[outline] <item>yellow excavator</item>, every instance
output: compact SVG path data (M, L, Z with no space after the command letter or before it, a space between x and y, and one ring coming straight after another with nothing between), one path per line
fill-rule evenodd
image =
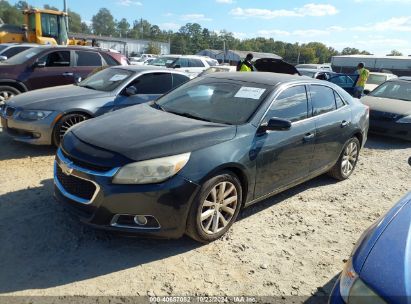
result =
M17 43L26 42L39 44L60 45L87 45L86 41L83 40L69 39L68 34L68 26L67 24L68 20L67 13L62 11L58 11L43 9L27 9L23 11L24 17L24 25L20 26L5 24L0 24L0 43Z

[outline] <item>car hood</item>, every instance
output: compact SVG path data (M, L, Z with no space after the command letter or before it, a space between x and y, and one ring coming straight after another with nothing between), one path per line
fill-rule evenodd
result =
M372 246L363 266L359 274L361 279L370 287L389 302L398 303L398 296L411 296L411 254L411 192L406 196L387 213L389 214L394 211L386 227Z
M87 100L95 98L111 96L111 93L98 91L81 87L74 85L67 85L65 86L61 86L35 90L12 97L7 103L8 106L19 108L46 110L63 110L67 107L67 103L80 100Z
M263 72L269 72L296 75L294 74L300 75L300 74L296 68L292 65L280 59L264 58L260 58L262 59L257 59L254 64L255 67L258 71Z
M236 126L227 125L202 121L188 118L155 109L151 105L143 104L116 111L85 122L73 127L69 132L81 141L95 147L119 154L133 161L138 161L179 154L193 151L220 143L234 138L236 131ZM69 150L65 149L63 142L63 149Z
M378 111L382 112L386 112L403 115L411 115L411 102L402 100L395 99L383 98L371 96L366 96L361 98L361 102L366 105L370 107L370 110Z

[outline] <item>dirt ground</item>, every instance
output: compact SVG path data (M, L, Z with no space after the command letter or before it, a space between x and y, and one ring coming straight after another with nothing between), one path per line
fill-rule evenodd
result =
M353 176L347 181L337 182L326 176L322 176L245 210L226 237L209 245L200 245L186 237L178 240L158 240L121 237L87 227L66 213L60 205L54 201L52 194L52 167L55 149L48 147L37 147L13 142L0 131L0 295L39 296L112 296L161 295L266 296L301 296L300 302L322 303L329 292L354 244L364 230L387 210L411 188L411 169L406 161L411 154L411 143L372 136L361 153L359 163Z

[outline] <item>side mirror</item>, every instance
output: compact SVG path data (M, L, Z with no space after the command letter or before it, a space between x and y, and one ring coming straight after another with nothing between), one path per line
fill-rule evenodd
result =
M6 56L0 56L0 62L3 61L7 60L9 58Z
M46 62L35 62L33 65L34 68L42 68L46 67Z
M179 68L181 68L181 65L177 65L173 66L174 69Z
M130 86L126 88L125 92L127 96L132 96L137 94L137 88L133 86Z
M285 131L290 129L292 125L291 121L285 119L277 118L273 117L275 118L271 118L267 123L261 125L259 129L260 132L273 131Z
M82 81L82 77L79 75L75 75L74 80L76 85L77 85Z

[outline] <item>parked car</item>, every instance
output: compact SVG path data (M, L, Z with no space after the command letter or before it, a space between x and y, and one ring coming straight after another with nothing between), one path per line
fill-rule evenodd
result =
M400 77L400 78L387 81L375 89L369 94L361 98L361 101L366 105L370 107L370 132L388 136L395 137L407 140L411 140L411 77Z
M327 80L336 75L338 74L327 70L314 69L298 68L297 69L298 71L301 75L306 76L312 78L323 80Z
M333 72L333 70L331 66L331 64L299 64L295 66L298 69L310 69L321 70L326 71Z
M381 84L388 80L395 79L399 77L391 73L370 72L369 77L365 85L364 92L364 94L368 94L377 87Z
M253 64L255 68L258 72L266 72L277 73L295 75L300 75L300 74L296 68L292 65L286 62L281 59L269 58L260 58L256 60L255 60Z
M409 303L408 299L411 297L410 284L411 273L409 268L411 229L410 230L411 206L411 191L390 210L366 230L357 242L348 261L345 266L343 271L339 278L335 284L329 302L331 304L364 303L383 304L387 303L398 304Z
M123 55L89 47L72 46L68 47L56 46L39 46L24 51L5 61L0 62L0 102L20 93L42 88L75 83L79 79L85 78L95 69L102 66L113 66L121 64L121 59Z
M326 80L337 85L344 89L347 92L352 96L354 95L355 87L356 84L358 79L358 74L334 74L328 79Z
M209 74L219 72L236 72L236 66L220 65L218 66L213 66L208 68L202 72L198 75L200 77Z
M3 130L16 140L32 144L58 145L67 130L74 125L87 119L99 116L105 113L133 105L151 101L174 88L189 80L188 76L179 72L157 67L148 67L118 66L103 70L82 81L78 86L72 85L62 86L37 90L16 96L7 101L0 112Z
M100 228L147 235L172 238L181 237L184 233L201 242L215 241L226 232L236 219L240 209L326 172L340 180L346 179L353 173L361 148L367 139L368 109L336 85L298 76L262 72L257 73L215 73L194 79L153 102L110 113L72 127L65 135L56 156L54 181L56 197L78 215L85 222Z
M187 73L193 77L198 76L202 72L211 66L215 66L218 65L218 61L214 59L208 57L193 55L184 55L180 56L172 55L160 57L151 62L150 65L163 66L177 70L183 71L183 72Z
M38 47L39 45L38 44L28 43L2 43L4 44L0 44L0 61L4 61L16 55L21 52L34 47Z

